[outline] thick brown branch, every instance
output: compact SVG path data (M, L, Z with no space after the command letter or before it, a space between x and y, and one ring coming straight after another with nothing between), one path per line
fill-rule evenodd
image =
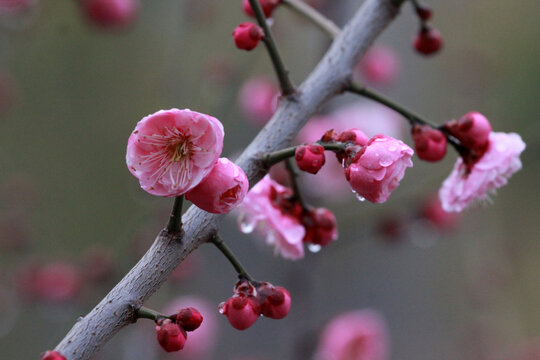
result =
M324 57L299 89L298 96L292 101L283 98L273 118L257 136L238 159L237 164L243 168L252 184L256 183L267 172L260 160L262 154L280 149L288 146L299 130L316 111L330 98L344 91L348 83L352 67L374 40L396 15L402 0L367 0L349 23L336 38ZM182 217L184 236L181 240L166 232L162 232L145 255L91 312L77 322L56 348L70 360L91 359L115 333L135 320L134 309L143 304L160 286L177 265L192 251L204 242L209 241L216 231L223 216L207 213L192 206Z

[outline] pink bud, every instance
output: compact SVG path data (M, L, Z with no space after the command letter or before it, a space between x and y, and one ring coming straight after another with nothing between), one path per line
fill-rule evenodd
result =
M240 295L238 296L234 296L230 298L224 303L220 304L220 312L226 316L230 324L235 328L239 330L245 330L254 324L260 315L260 307L255 298Z
M281 319L287 316L290 310L291 304L291 300L290 293L285 288L273 285L262 281L257 289L257 298L261 306L261 312L263 316L274 319Z
M226 158L220 158L216 163L210 173L198 186L186 193L186 198L200 208L211 213L216 213L220 214L227 213L240 204L243 200L249 188L249 183L247 177L241 168Z
M362 153L357 155L352 164L347 167L345 171L345 175L351 186L358 196L375 203L382 203L386 201L390 195L392 191L396 189L404 175L406 168L412 166L411 156L414 154L413 150L401 141L382 135L377 135L370 140Z
M255 24L250 22L246 22L240 24L234 29L233 34L234 41L237 48L249 51L253 49L257 46L259 42L264 36L264 32L262 28Z
M157 334L157 339L160 345L165 351L170 352L174 352L183 349L185 343L187 338L187 334L178 324L173 322L169 319L165 319L161 324L156 325L155 329Z
M82 0L81 3L83 10L88 19L97 25L104 27L124 27L131 24L137 15L139 6L138 0Z
M325 246L331 242L337 240L338 235L336 218L330 210L325 208L316 208L308 211L302 218L302 223L306 229L306 233L303 239L303 242Z
M439 161L443 159L446 153L447 147L447 140L442 132L427 125L421 125L415 124L412 129L412 136L414 143L417 156L421 159L426 161L433 162Z
M264 125L271 117L274 113L278 105L279 89L273 80L263 76L259 76L251 78L244 83L241 88L238 97L238 102L240 109L247 120L258 125Z
M341 133L337 136L337 140L341 142L351 142L357 145L364 146L368 143L369 139L367 135L362 131L358 129L354 128L352 128Z
M393 82L397 77L399 70L399 63L398 58L395 52L392 48L383 46L372 46L360 60L355 68L355 73L358 72L368 82L375 85L387 85Z
M41 357L41 360L66 360L66 358L57 351L52 350L48 350L50 351L46 351Z
M302 145L297 147L295 153L295 159L298 166L300 170L311 173L311 174L315 174L321 169L325 162L324 147L320 145L316 144L311 144L309 145Z
M437 29L425 26L423 26L419 32L413 40L413 44L415 49L421 54L428 56L436 53L440 50L443 44L443 39L441 33Z
M458 121L454 120L450 121L445 124L445 128L460 141L463 146L473 150L484 149L487 145L492 128L489 121L485 116L478 112L472 112L468 113L461 117Z
M260 4L264 14L267 18L271 16L275 8L280 4L281 0L258 0ZM252 17L254 17L255 16L249 0L243 0L242 5L243 11L248 15Z
M188 307L180 310L175 316L176 322L186 331L193 331L197 329L201 324L203 320L202 314L196 309L192 307Z

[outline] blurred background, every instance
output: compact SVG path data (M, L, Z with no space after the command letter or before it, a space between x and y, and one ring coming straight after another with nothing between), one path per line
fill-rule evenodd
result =
M120 332L95 359L313 359L321 331L331 318L344 312L368 308L378 311L387 323L392 360L481 360L540 359L540 243L538 177L540 173L539 96L540 23L534 15L540 13L540 2L503 0L452 1L430 0L435 13L433 24L445 36L443 52L428 58L416 54L410 43L419 26L410 3L404 6L401 15L376 42L390 60L391 74L381 79L360 64L354 76L438 124L477 109L489 118L495 131L520 133L528 147L522 156L523 168L487 205L477 205L456 217L439 214L431 201L457 158L451 148L444 161L430 165L417 159L387 203L379 205L358 201L349 191L329 190L332 177L302 176L302 180L313 204L330 208L338 218L340 239L316 253L307 252L304 260L290 261L278 257L257 238L239 233L235 213L224 220L223 236L253 276L289 288L294 302L290 315L281 321L262 319L244 333L231 328L216 306L231 295L236 276L232 268L215 248L205 244L188 258L146 305L159 310L193 305L203 310L206 325L203 336L189 338L192 348L170 355L158 348L152 322L142 320ZM0 1L0 351L2 358L35 359L46 349L54 348L79 316L86 314L137 261L166 222L173 200L153 197L142 191L125 166L126 140L139 119L160 109L187 108L213 115L223 122L226 135L223 155L234 158L261 128L273 97L253 107L257 90L246 90L253 100L238 100L243 86L255 77L271 89L263 75L274 81L269 59L262 46L249 53L236 49L230 34L237 24L249 20L241 10L241 1L179 0L141 1L137 10L117 19L94 19L82 2L26 1L20 6ZM330 43L323 33L284 7L275 11L272 28L296 84L307 76ZM340 114L369 127L396 116L348 94L326 105L318 115ZM321 0L313 4L342 26L361 2L349 0ZM412 146L405 120L388 120L388 129Z

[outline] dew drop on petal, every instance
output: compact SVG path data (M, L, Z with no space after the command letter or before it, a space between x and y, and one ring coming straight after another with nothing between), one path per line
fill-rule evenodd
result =
M225 310L225 302L221 302L218 306L218 311L220 314L224 314Z
M358 200L362 202L366 201L365 200L365 198L360 195L356 193L355 194L355 195L357 199Z
M313 253L317 253L322 249L321 245L315 244L308 244L307 247L309 251Z

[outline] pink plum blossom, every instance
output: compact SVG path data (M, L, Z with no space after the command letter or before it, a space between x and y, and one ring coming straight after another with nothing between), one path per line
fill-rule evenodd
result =
M388 358L389 348L389 343L387 331L384 320L380 314L373 310L365 309L344 313L332 319L325 327L320 337L316 358L319 360L384 360Z
M374 85L388 85L395 81L398 75L400 66L398 57L396 53L392 48L386 46L378 45L370 48L358 63L355 68L355 72L368 82Z
M385 202L404 176L405 171L407 167L412 167L411 157L414 153L412 149L401 141L384 135L378 135L370 139L367 146L363 148L350 165L345 170L346 177L354 191L360 196L371 202L377 203L381 203Z
M186 198L200 208L208 212L221 214L230 212L234 208L242 202L249 188L249 183L247 177L241 168L226 158L220 158L216 163L210 173L203 179L201 183L191 190L186 193Z
M241 212L239 219L241 232L248 233L256 230L264 236L268 245L274 246L276 254L280 254L285 258L294 260L304 257L303 239L305 235L305 229L298 217L281 206L276 199L276 195L278 198L283 194L287 193L291 190L274 181L267 175L250 190L240 208Z
M138 122L128 141L126 160L127 165L131 173L139 179L140 184L143 189L153 195L169 197L182 195L196 186L211 172L222 151L224 132L221 122L214 117L186 109L185 110L171 109L162 110L147 116Z
M277 108L279 92L277 85L267 77L261 76L259 77L254 77L245 82L240 90L238 97L238 101L239 107L245 118L256 125L264 125L271 117Z
M439 192L439 196L443 209L447 211L459 212L463 210L475 200L484 200L488 198L490 193L506 184L508 179L516 172L521 169L522 165L520 159L520 155L526 146L518 134L512 133L492 132L489 136L489 141L487 149L480 159L471 166L466 166L462 158L458 158L452 171L448 178L444 181Z

